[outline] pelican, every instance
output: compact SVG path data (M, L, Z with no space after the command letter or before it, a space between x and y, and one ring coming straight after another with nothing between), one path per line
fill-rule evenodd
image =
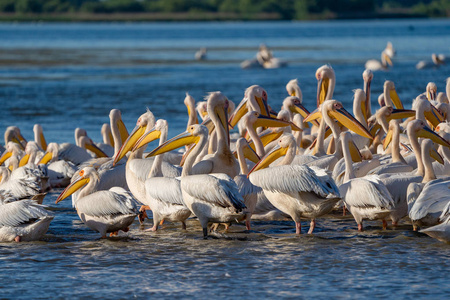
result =
M253 85L248 87L244 93L244 97L240 103L236 108L232 114L229 119L229 126L234 127L244 115L249 111L255 111L265 116L269 116L269 109L267 103L267 92L261 87L257 85ZM240 131L242 137L245 133Z
M450 180L439 179L431 181L424 185L423 189L417 199L416 199L409 212L409 216L413 224L414 230L417 230L417 227L422 226L431 226L439 224L439 219L450 200L448 192L450 188Z
M417 186L422 187L424 183L437 179L431 166L431 159L429 156L429 151L431 148L427 141L422 142L422 147L429 147L422 151L421 146L418 141L418 137L430 139L434 142L449 147L450 145L443 139L426 126L424 122L420 120L414 120L409 123L407 129L408 136L416 157L417 165L417 169L411 173L388 173L380 175L381 180L385 184L393 198L395 203L393 213L392 212L391 217L394 227L398 221L408 213L408 206L411 206L414 196L411 192Z
M8 202L4 199L0 199L0 242L11 242L32 241L41 239L45 235L54 216L51 212L47 211L43 206L38 204L33 200L23 200Z
M374 175L356 178L352 166L350 152L348 148L348 144L351 139L349 132L342 132L341 137L342 147L346 166L345 175L343 183L339 188L345 207L351 212L358 226L359 231L363 231L363 219L369 219L373 220L378 219L383 219L383 229L387 228L385 218L389 216L393 208L394 204L392 197L386 187L377 176Z
M316 70L315 76L318 82L317 89L317 107L319 107L325 100L329 100L333 98L333 96L335 85L335 73L331 66L327 65L324 65Z
M289 95L292 96L298 97L300 101L301 102L303 98L302 96L302 92L298 84L298 79L291 79L286 85L286 89Z
M199 61L204 60L206 59L207 49L204 47L200 48L195 54L195 59Z
M290 216L294 221L296 225L296 234L301 234L301 227L300 218L311 218L311 224L308 233L312 235L315 225L315 218L330 212L334 206L339 200L339 191L331 177L325 171L321 169L304 165L290 165L296 153L296 143L292 134L285 134L279 140L277 147L274 147L271 152L267 153L249 173L249 179L253 184L262 188L266 196L273 206ZM285 155L285 157L278 166L263 169L281 155Z
M425 60L419 61L416 65L416 69L420 70L423 69L433 68L437 68L444 64L445 64L445 56L441 54L437 55L436 53L432 53L431 56L431 61L427 61Z
M413 102L412 107L416 112L416 119L419 119L423 121L429 122L433 128L437 126L440 123L444 121L444 117L430 101L428 101L425 95L418 95Z
M153 215L153 227L148 230L157 232L159 223L164 220L174 222L178 221L182 223L182 228L186 230L186 225L185 220L191 215L191 211L187 208L182 199L182 195L181 191L179 178L175 178L163 177L162 166L164 154L159 154L154 160L148 176L144 183L146 196L143 202L144 209L151 208ZM167 141L168 128L168 124L166 120L160 119L156 121L154 127L137 141L135 148L138 148L158 138L159 138L159 145L163 144Z
M20 177L12 178L11 176L11 172L8 168L1 166L0 169L0 191L4 191L13 197L17 199L24 199L33 197L41 192L41 186L38 181L40 179L33 172L31 169L24 169L24 173Z
M440 224L421 230L420 232L424 233L443 242L450 243L450 200L447 205L444 209L439 219Z
M141 147L135 147L143 135L151 131L155 124L155 119L153 113L147 109L147 112L141 115L136 122L136 126L122 146L120 150L114 158L113 165L117 165L124 156L131 150L132 150L126 162L125 169L125 175L127 186L135 198L141 203L145 203L146 196L144 183L150 173L154 160L152 159L142 159L143 153L146 147L146 143ZM162 162L162 175L165 177L175 177L180 175L180 170L167 162Z
M36 142L40 149L41 149L44 151L46 151L47 147L47 143L45 138L43 132L42 126L39 124L35 124L33 128L34 136L34 141Z
M114 187L106 191L95 191L99 181L99 176L96 170L91 167L85 167L79 173L79 178L68 186L56 199L56 203L58 203L66 198L79 189L82 189L77 198L73 200L73 204L81 220L90 228L100 233L103 239L108 232L112 235L117 235L119 230L127 232L129 227L132 223L138 214L137 203L135 199L125 189L118 187Z
M208 234L207 226L209 222L218 223L227 223L242 220L246 215L245 207L242 197L239 192L235 182L227 175L222 173L209 174L191 175L193 170L193 166L195 159L207 142L208 130L205 126L194 124L187 131L169 140L149 153L149 156L153 156L158 155L185 145L195 143L195 145L186 158L183 168L180 180L180 185L182 193L183 201L188 208L196 215L200 222L203 229L203 235L206 239Z
M395 54L395 51L392 45L389 41L386 47L381 53L381 61L376 60L374 59L368 60L365 64L365 69L369 69L373 71L383 70L387 70L389 66L393 66L391 59Z

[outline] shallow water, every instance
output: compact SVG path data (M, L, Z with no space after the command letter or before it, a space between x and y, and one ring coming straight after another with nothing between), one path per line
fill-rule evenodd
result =
M351 110L352 89L362 88L362 73L366 59L378 58L387 41L392 41L397 51L393 69L387 72L377 72L372 83L372 97L374 105L385 79L393 80L406 107L410 107L412 99L425 90L428 81L434 81L442 92L450 70L448 64L438 69L415 70L418 60L429 59L432 52L448 54L450 42L450 22L446 20L385 20L371 21L249 23L71 24L0 24L0 96L2 103L0 131L11 125L18 125L26 138L32 139L32 126L41 122L48 142L73 142L73 129L83 126L94 140L100 141L100 128L108 119L109 109L119 108L129 131L148 106L157 118L166 118L170 125L170 137L183 131L187 120L186 109L181 103L187 91L198 101L210 91L220 90L237 104L248 86L258 84L266 88L271 106L278 108L286 95L285 85L291 78L298 78L303 92L305 107L314 109L316 91L315 70L324 63L331 63L337 75L335 97ZM319 219L314 235L296 237L293 221L266 222L254 221L252 232L245 232L244 225L233 225L227 234L218 234L204 241L197 220L189 220L187 231L182 231L179 224L167 224L158 233L144 232L136 220L129 232L116 238L101 240L99 235L82 224L68 200L54 204L61 190L54 190L43 200L56 214L43 241L0 244L0 298L124 298L157 296L182 298L189 297L208 298L293 297L297 298L326 297L347 298L364 297L441 298L448 297L449 246L412 230L405 221L399 228L383 231L379 222L367 222L365 232L359 234L354 219L337 214ZM239 63L254 56L260 43L265 43L273 49L275 55L289 62L288 67L276 70L240 70ZM200 63L193 60L194 51L201 46L208 47L208 60ZM304 221L303 234L309 226ZM152 221L146 221L146 229Z

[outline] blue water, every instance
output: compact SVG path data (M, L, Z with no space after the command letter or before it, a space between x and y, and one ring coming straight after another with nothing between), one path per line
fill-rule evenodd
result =
M393 68L386 72L376 72L372 85L373 105L386 79L393 80L406 107L411 107L411 100L424 91L428 81L435 81L439 91L444 91L445 79L450 76L450 67L445 65L437 69L415 70L418 60L429 60L432 52L450 55L450 20L366 20L358 21L297 22L92 24L0 24L0 94L1 104L0 131L11 125L18 125L27 139L33 139L32 128L35 123L42 124L47 142L73 142L73 129L83 127L96 142L101 140L100 129L112 108L120 108L126 126L131 130L139 116L149 108L157 117L169 120L170 137L184 130L187 120L186 109L182 102L187 91L199 102L208 92L219 90L237 104L248 86L258 83L268 91L270 106L278 109L286 94L285 85L290 79L298 78L307 108L313 109L316 102L315 70L323 64L331 64L337 75L335 98L351 111L352 90L363 87L362 74L366 60L379 57L387 42L391 41L397 51ZM295 237L292 222L255 222L253 233L244 233L244 226L233 226L230 233L204 242L197 220L190 221L186 232L180 231L178 224L169 224L157 234L142 231L136 220L129 232L111 240L100 240L99 235L82 225L67 199L56 206L54 202L61 189L48 194L44 202L57 214L42 242L0 245L0 298L110 298L187 297L210 298L290 297L301 298L321 297L352 298L360 297L447 298L450 290L446 274L450 267L448 246L411 230L407 223L395 230L381 231L378 222L368 222L367 232L357 233L354 219L336 216L320 219L314 236ZM239 62L254 57L260 43L268 45L276 56L288 62L287 68L269 70L241 70ZM199 47L208 47L208 59L199 63L192 58Z

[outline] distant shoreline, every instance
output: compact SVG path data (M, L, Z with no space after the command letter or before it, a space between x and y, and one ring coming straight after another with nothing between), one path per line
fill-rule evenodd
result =
M165 21L169 22L186 21L297 21L320 20L367 19L417 18L431 18L423 14L403 13L358 13L336 14L331 13L315 15L311 15L304 19L287 20L282 18L279 14L274 13L270 13L246 15L230 13L200 13L195 13L53 13L31 14L0 13L0 22L156 22Z

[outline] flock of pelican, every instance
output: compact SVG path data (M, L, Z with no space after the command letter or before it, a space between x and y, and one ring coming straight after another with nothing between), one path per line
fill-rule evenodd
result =
M378 108L371 107L371 84L374 74L369 68L363 74L364 88L354 90L353 115L338 101L333 99L335 73L331 66L325 65L317 69L317 102L313 110L308 111L302 103L303 96L297 79L292 80L285 86L288 93L277 113L264 88L255 84L247 88L242 101L236 106L221 92L211 92L198 105L188 93L184 101L188 114L187 130L168 140L168 121L157 119L149 109L137 119L136 127L129 133L124 124L119 110L111 109L110 122L102 127L103 143L94 143L82 128L75 131L75 143L47 144L41 126L35 125L35 141L26 141L17 127L8 127L5 133L5 145L0 160L0 220L0 241L27 241L39 239L46 233L54 216L42 203L46 192L53 188L64 188L55 203L72 196L72 204L82 222L105 238L127 231L136 218L143 225L151 212L153 225L146 230L157 231L161 222L180 222L183 230L189 217L200 221L204 238L223 225L227 231L231 223L244 222L248 231L252 220L293 219L296 234L302 234L301 220L310 220L308 235L313 233L317 219L336 210L353 215L359 232L364 230L363 220L380 220L385 230L390 219L394 227L402 220L432 237L450 243L450 112L449 107L450 79L447 80L446 93L437 94L436 84L429 83L423 93L416 97L410 110L405 109L392 81L385 81ZM146 152L147 144L159 139L159 146Z

